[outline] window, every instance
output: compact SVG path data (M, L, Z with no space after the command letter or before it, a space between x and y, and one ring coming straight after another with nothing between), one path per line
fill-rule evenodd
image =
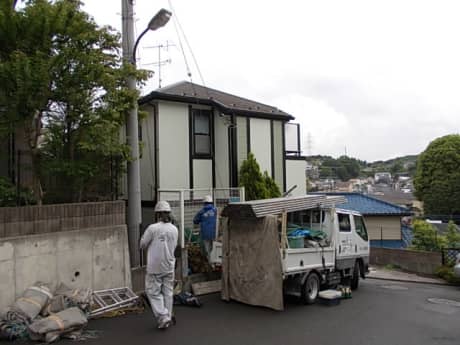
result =
M366 229L364 221L362 217L358 216L354 216L354 220L357 234L364 240L367 241L368 239L367 229Z
M351 226L350 219L348 214L344 214L338 213L339 229L342 232L350 232L351 230Z
M213 156L212 155L211 124L212 114L210 110L194 109L192 110L193 142L193 152L194 156L207 157Z

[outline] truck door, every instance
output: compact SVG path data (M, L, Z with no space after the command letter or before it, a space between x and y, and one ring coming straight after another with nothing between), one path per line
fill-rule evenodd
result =
M355 255L357 255L361 257L365 257L369 256L369 244L368 235L364 220L361 215L352 215L353 219L354 227L355 231L353 231L353 235L354 251Z
M351 223L350 214L337 212L337 216L339 231L339 241L338 245L337 258L342 259L354 255L353 246L353 241L351 227Z

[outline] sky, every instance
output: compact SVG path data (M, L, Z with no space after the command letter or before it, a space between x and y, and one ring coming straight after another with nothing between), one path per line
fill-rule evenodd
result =
M135 25L137 34L141 33L153 15L161 8L172 9L175 20L159 30L147 33L140 42L137 54L139 67L155 71L154 76L144 87L141 93L145 94L159 87L159 60L167 62L160 67L163 87L179 81L186 80L276 107L293 115L301 125L302 147L304 155L319 154L337 157L344 155L367 161L385 160L405 155L421 153L431 141L438 137L459 132L460 124L460 46L459 42L460 24L458 17L460 2L444 0L381 0L320 0L218 0L135 0ZM110 25L121 32L121 0L84 0L84 10L91 14L99 25ZM174 45L166 49L166 43ZM160 49L152 47L163 45Z

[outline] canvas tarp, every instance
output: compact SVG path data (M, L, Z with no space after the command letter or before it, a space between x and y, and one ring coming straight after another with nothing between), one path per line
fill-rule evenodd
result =
M245 218L233 217L224 222L223 237L222 287L222 298L227 301L231 299L251 305L268 307L277 310L283 310L283 283L281 261L279 245L278 222L276 216L268 216L261 218Z

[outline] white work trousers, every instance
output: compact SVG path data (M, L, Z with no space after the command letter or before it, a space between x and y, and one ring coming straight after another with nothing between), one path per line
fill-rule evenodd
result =
M173 298L174 272L169 273L153 274L147 273L145 279L146 294L149 299L153 313L158 323L170 321L172 316Z
M213 242L212 240L202 240L202 247L203 253L206 257L209 263L210 259L210 255L212 250Z

